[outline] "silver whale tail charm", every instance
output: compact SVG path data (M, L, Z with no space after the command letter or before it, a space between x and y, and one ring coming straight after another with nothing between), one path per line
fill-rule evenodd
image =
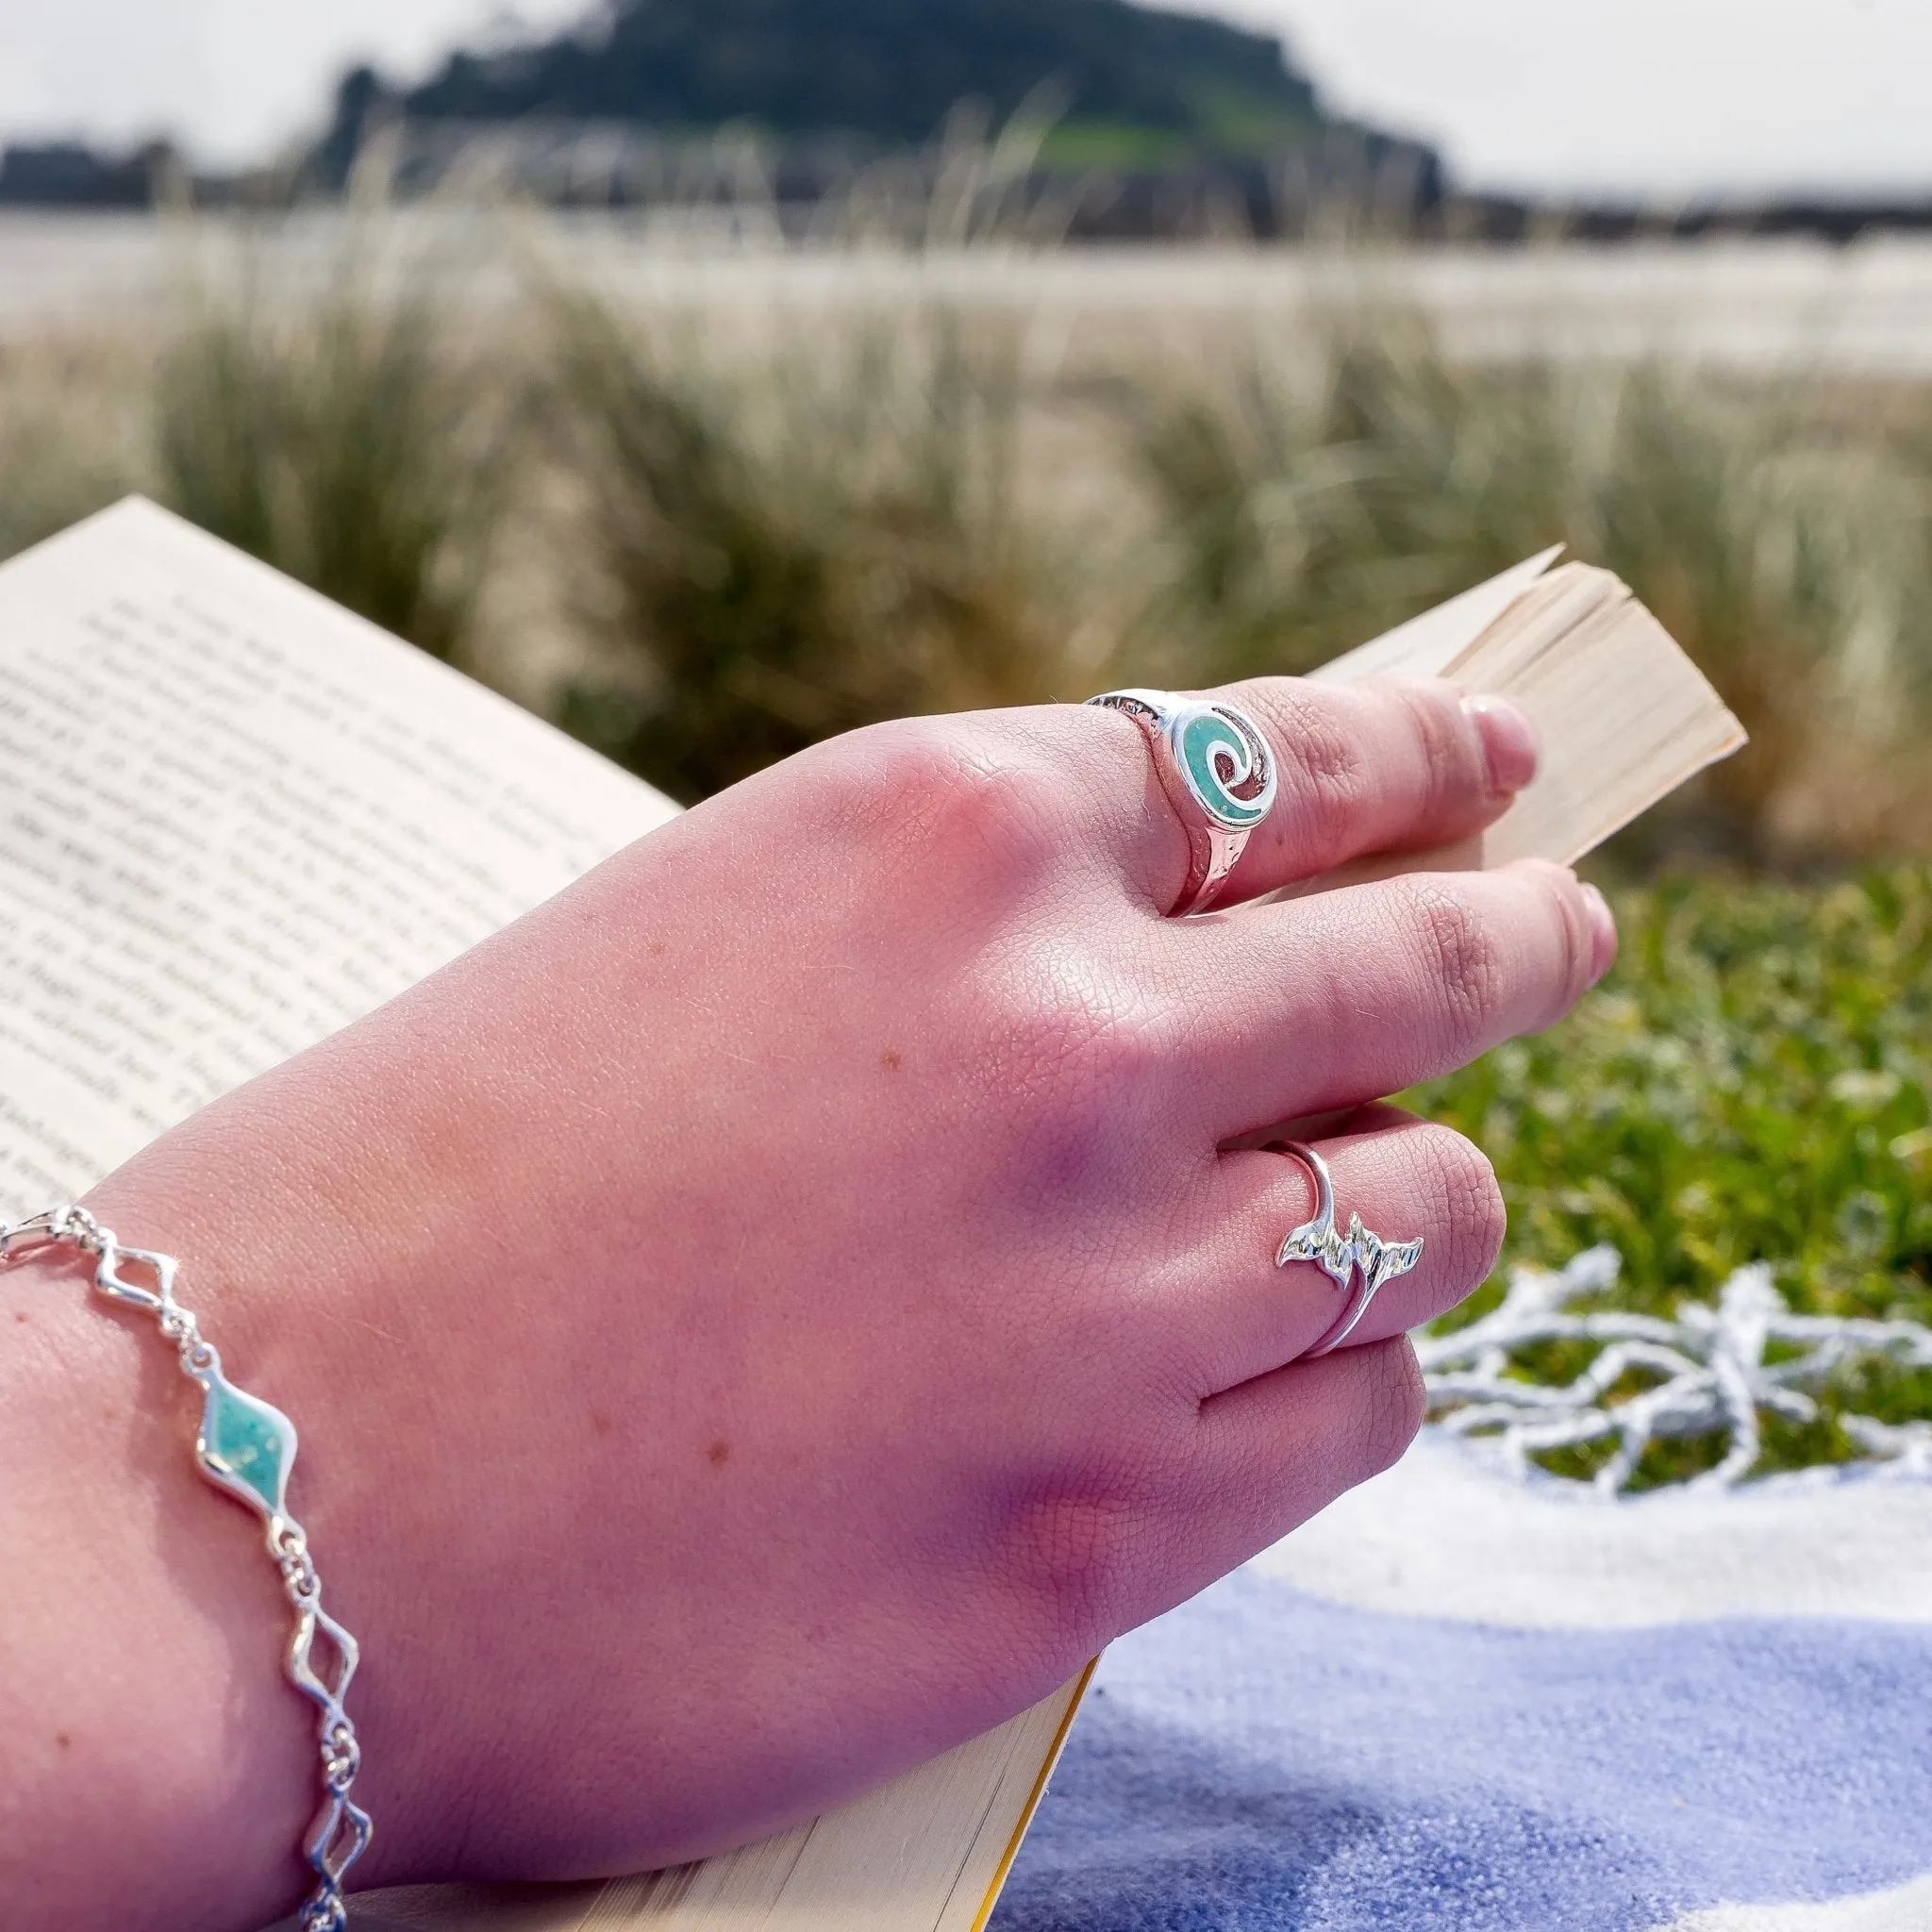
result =
M1364 1225L1358 1214L1352 1214L1345 1235L1337 1230L1332 1178L1325 1160L1312 1148L1298 1142L1284 1142L1273 1150L1291 1154L1307 1167L1315 1182L1317 1198L1314 1216L1287 1234L1275 1257L1277 1268L1299 1260L1318 1265L1350 1299L1332 1327L1306 1354L1310 1357L1325 1354L1341 1344L1358 1324L1382 1285L1415 1269L1424 1249L1423 1237L1405 1242L1388 1242Z

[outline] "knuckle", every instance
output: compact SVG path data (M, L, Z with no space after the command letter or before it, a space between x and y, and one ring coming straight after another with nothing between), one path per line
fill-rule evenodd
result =
M1041 1091L1098 1089L1108 1098L1169 1066L1181 1042L1177 1010L1144 995L1130 974L1091 952L1069 946L1058 935L1053 944L1022 946L999 975L990 1005L1003 1061L1026 1074L1026 1085Z
M1473 758L1468 727L1454 699L1446 692L1424 686L1398 686L1392 693L1405 711L1420 755L1424 779L1423 809L1429 817L1442 815L1467 803L1471 791L1482 789L1478 758Z
M1361 734L1352 730L1330 695L1301 682L1290 682L1275 708L1279 738L1280 785L1287 808L1283 814L1306 844L1324 851L1341 846L1361 808L1370 781Z
M1111 1094L1130 1093L1142 1103L1151 1091L1169 1083L1191 1041L1183 1008L1176 1003L1137 996L1124 990L1124 996L1114 1004L1102 1024L1094 1024L1090 1050L1104 1085Z
M1024 736L983 718L966 731L955 720L919 719L885 724L856 731L825 747L827 764L819 788L830 812L858 841L912 852L918 867L940 867L950 883L996 882L1009 887L1031 876L1066 843L1058 828L1066 808L1066 774Z
M1008 947L1005 959L981 961L991 983L975 995L972 1079L1008 1123L999 1185L1014 1199L1037 1200L1063 1215L1073 1203L1114 1195L1146 1142L1151 1108L1164 1112L1184 1024L1177 1005L1150 997L1129 971L1061 941Z
M1430 1130L1431 1155L1441 1197L1441 1224L1448 1235L1447 1288L1459 1299L1478 1287L1496 1265L1507 1229L1507 1207L1492 1164L1478 1147L1462 1135L1443 1126Z
M1406 1336L1365 1346L1365 1383L1359 1410L1357 1458L1362 1479L1386 1471L1401 1458L1418 1434L1426 1416L1427 1397L1420 1364Z
M1444 1012L1458 1039L1478 1035L1501 1000L1504 989L1501 953L1494 933L1486 919L1470 904L1439 883L1419 877L1410 885L1412 923L1426 970L1438 989Z
M1062 843L1055 829L1064 800L1052 774L1025 756L979 746L957 749L928 774L926 822L929 836L956 861L982 861L1008 878L1026 875L1036 865L1052 859Z
M1098 1462L1052 1477L1015 1507L1006 1543L1007 1584L1061 1642L1076 1650L1106 1639L1131 1621L1141 1577L1158 1541L1158 1513L1127 1464Z
M1554 947L1544 957L1547 972L1541 989L1544 995L1533 1023L1538 1025L1553 1024L1590 987L1594 945L1579 883L1569 869L1545 860L1524 860L1515 868L1531 885L1536 896L1536 915L1547 923Z

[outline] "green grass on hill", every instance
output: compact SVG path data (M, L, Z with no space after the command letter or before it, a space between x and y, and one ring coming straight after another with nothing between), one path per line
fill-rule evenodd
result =
M1799 1311L1932 1321L1932 868L1913 865L1821 886L1684 876L1617 895L1624 949L1616 970L1566 1023L1541 1038L1508 1043L1468 1070L1410 1095L1412 1104L1471 1135L1495 1161L1512 1217L1504 1261L1556 1268L1600 1241L1624 1257L1617 1305L1667 1315L1686 1297L1712 1301L1733 1270L1756 1259L1774 1264L1779 1289ZM1832 1420L1845 1404L1891 1423L1932 1415L1932 1374L1891 1368L1851 1373L1807 1426L1766 1418L1766 1469L1851 1458L1857 1452ZM1524 1362L1536 1380L1568 1380L1591 1351L1568 1343ZM1687 1473L1716 1452L1681 1444L1655 1454L1643 1472L1650 1481ZM1488 1311L1502 1296L1500 1273L1451 1323ZM1586 1474L1607 1451L1551 1458L1562 1474Z

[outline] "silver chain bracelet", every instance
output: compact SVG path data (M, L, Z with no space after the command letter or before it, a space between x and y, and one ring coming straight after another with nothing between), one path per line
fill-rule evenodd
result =
M202 1338L194 1316L173 1298L177 1260L162 1254L121 1246L87 1209L69 1205L0 1230L0 1263L24 1251L58 1244L97 1259L92 1284L103 1296L155 1316L161 1336L177 1348L182 1373L203 1390L203 1410L194 1446L195 1464L206 1480L255 1511L266 1524L266 1541L295 1618L283 1663L290 1682L317 1706L323 1803L303 1847L319 1882L299 1914L302 1932L342 1932L349 1922L341 1888L344 1875L371 1839L371 1818L349 1798L360 1761L360 1744L342 1703L358 1661L358 1647L349 1632L323 1611L321 1583L301 1525L288 1512L285 1494L297 1446L295 1427L279 1410L233 1386L223 1374L219 1353ZM335 1650L333 1684L314 1655L318 1635ZM154 1277L152 1291L129 1280L123 1271L129 1264Z

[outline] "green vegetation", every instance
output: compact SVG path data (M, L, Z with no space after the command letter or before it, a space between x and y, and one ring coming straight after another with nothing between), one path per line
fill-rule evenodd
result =
M1186 165L1191 158L1189 138L1177 130L1151 127L1126 121L1086 116L1057 122L1040 144L1039 160L1043 169L1066 172L1155 173Z
M1932 849L1932 771L1915 750L1932 721L1932 395L1908 384L1858 391L1821 380L1756 384L1659 362L1458 364L1415 318L1374 305L1232 324L1213 353L1054 349L1055 320L908 288L733 310L694 291L636 307L605 302L557 272L527 300L445 263L410 268L358 229L333 253L253 258L192 276L158 344L135 354L106 340L0 348L0 546L11 548L135 486L425 647L491 674L680 797L695 797L828 732L904 711L1072 695L1105 677L1193 684L1312 664L1553 541L1619 571L1703 664L1753 731L1753 747L1622 842L1625 869L1692 856L1787 867Z
M1924 847L1928 796L1913 746L1928 724L1926 675L1932 660L1932 410L1920 391L1857 398L1824 381L1750 383L1669 363L1538 360L1468 367L1446 358L1416 317L1367 308L1320 321L1297 342L1265 341L1214 382L1131 384L1122 401L1179 551L1168 621L1193 633L1195 657L1218 677L1317 662L1553 541L1619 573L1706 669L1751 731L1754 744L1694 795L1694 839L1751 858ZM1681 806L1646 828L1650 843L1688 829Z
M247 281L241 290L195 290L184 324L161 352L154 377L152 426L154 475L159 495L185 516L439 656L451 656L471 619L479 587L480 546L502 486L499 410L483 409L462 358L450 348L453 316L418 285L385 299L374 285L375 264L361 258L353 240L311 300L291 304Z
M1411 1095L1412 1104L1472 1135L1494 1160L1511 1209L1508 1259L1557 1269L1587 1246L1608 1241L1624 1259L1617 1304L1667 1316L1682 1299L1712 1300L1736 1267L1772 1260L1780 1291L1799 1312L1932 1321L1932 870L1914 864L1821 886L1681 875L1618 894L1624 952L1612 974L1563 1025L1538 1039L1510 1042L1467 1071ZM1888 1367L1848 1372L1811 1425L1767 1419L1766 1462L1774 1467L1848 1458L1857 1453L1831 1420L1844 1405L1894 1423L1932 1414L1932 1374ZM1536 1379L1570 1379L1592 1351L1553 1344L1526 1364ZM1655 1451L1643 1473L1653 1480L1699 1467L1701 1446ZM1551 1457L1565 1474L1591 1471L1607 1450ZM1455 1320L1474 1319L1500 1300L1501 1280L1491 1282Z
M562 420L574 432L566 456L587 490L588 528L608 582L603 653L567 687L563 716L570 727L681 798L695 799L831 733L903 712L1044 701L1078 682L1068 664L1070 561L1022 517L1022 433L1026 387L1020 344L1010 328L974 326L941 306L857 316L829 341L785 342L753 365L708 351L688 325L626 325L598 306L571 301L556 313Z
M1887 855L1932 855L1932 792L1919 748L1932 721L1932 399L1919 388L1745 382L1660 364L1457 363L1415 319L1373 307L1254 319L1206 356L1122 339L1076 353L1024 309L861 284L819 307L719 304L697 280L674 302L601 299L558 270L529 295L401 267L358 241L293 280L255 273L193 280L156 346L76 339L0 347L0 549L14 548L130 487L143 488L400 633L492 677L677 795L691 800L827 733L901 712L1074 697L1114 682L1204 683L1254 669L1308 665L1553 540L1619 569L1700 658L1754 728L1754 750L1609 853L1627 943L1616 974L1563 1028L1503 1050L1421 1097L1491 1152L1515 1217L1506 1260L1556 1264L1605 1239L1624 1257L1619 1301L1647 1310L1713 1295L1736 1265L1762 1258L1801 1309L1932 1317L1932 872L1858 869ZM1844 1385L1857 1408L1894 1419L1932 1414L1928 1378L1890 1369ZM1769 1425L1771 1465L1845 1455L1829 1401L1819 1424Z
M142 474L142 422L146 378L145 364L118 345L56 339L48 341L0 342L0 557L9 556L114 501Z

